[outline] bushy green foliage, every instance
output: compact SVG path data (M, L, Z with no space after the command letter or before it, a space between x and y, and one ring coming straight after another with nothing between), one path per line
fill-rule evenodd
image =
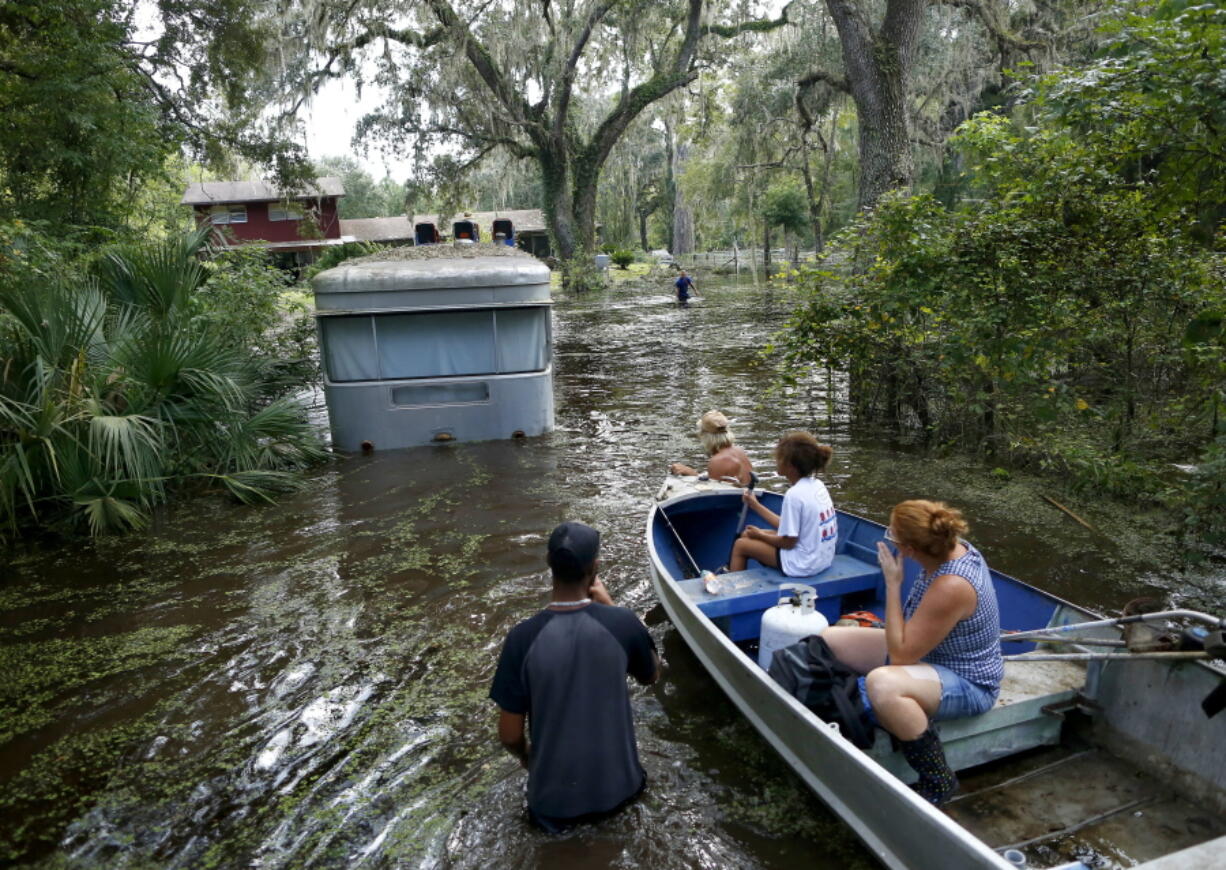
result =
M178 144L161 125L153 99L120 47L126 38L127 23L114 3L103 0L75 0L69 4L14 0L0 8L0 112L6 120L0 127L0 214L49 219L58 224L117 224L134 181L161 173L164 156Z
M929 197L889 196L838 239L840 269L808 273L806 298L781 343L796 372L820 362L850 373L853 408L862 418L888 422L938 443L952 443L1061 471L1074 483L1119 495L1164 499L1184 513L1187 528L1210 540L1224 535L1221 423L1226 402L1226 346L1220 326L1226 295L1222 258L1204 245L1204 214L1222 214L1226 189L1206 182L1201 158L1226 146L1226 125L1184 123L1182 78L1209 75L1201 57L1182 66L1156 47L1171 39L1188 50L1188 16L1219 29L1204 45L1219 44L1223 17L1204 6L1171 21L1136 19L1119 40L1169 61L1159 65L1136 51L1090 70L1037 80L1025 113L1039 124L1024 129L997 115L980 115L963 125L957 136L980 200L951 212ZM1207 121L1226 111L1226 89L1207 90L1191 113ZM1161 103L1165 99L1183 145L1159 154ZM1194 469L1183 476L1170 473L1176 462ZM1145 77L1126 72L1140 63ZM1136 172L1138 158L1153 170Z
M313 316L304 294L294 289L289 275L274 265L266 250L256 247L247 246L223 249L205 261L206 281L193 299L194 308L227 345L247 350L256 369L255 388L260 396L269 397L282 395L318 379L318 363ZM362 246L367 254L375 246Z
M0 537L32 524L86 525L95 533L139 527L174 488L193 482L219 485L242 501L265 500L296 482L289 472L323 457L322 446L301 405L266 388L268 346L259 351L259 334L276 335L275 314L266 299L242 300L244 282L262 280L253 257L209 267L198 258L208 228L157 246L115 248L94 260L92 266L56 258L54 244L44 240L35 247L24 233L26 253L10 247L0 253ZM241 302L238 312L223 312L222 306Z
M795 234L802 234L807 230L809 217L808 206L804 191L795 184L784 183L774 185L767 190L762 201L762 216L768 226L776 226Z
M334 267L349 259L365 256L378 252L383 246L368 242L347 242L341 245L328 247L303 274L303 279L308 282L316 275L323 271Z
M624 270L628 268L635 260L635 255L633 251L625 249L618 249L613 251L610 255L613 263L620 268Z
M561 261L562 285L573 293L580 294L607 289L608 285L606 278L602 271L596 268L593 258L584 256Z
M1158 208L1168 211L1187 210L1197 218L1199 239L1209 241L1226 212L1226 87L1226 6L1184 0L1162 0L1146 7L1148 14L1129 14L1104 26L1106 42L1097 59L1085 67L1042 77L1028 94L1040 103L1046 119L1074 134L1084 149L1102 156L1102 162L1122 177L1146 185Z

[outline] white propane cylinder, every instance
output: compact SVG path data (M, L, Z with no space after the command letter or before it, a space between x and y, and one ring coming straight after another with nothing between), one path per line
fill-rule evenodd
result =
M781 593L787 590L795 590L795 594L780 598L779 603L764 612L761 624L758 663L764 670L768 670L774 652L812 635L821 634L829 625L827 618L815 609L817 594L815 588L801 584L785 584L779 587Z

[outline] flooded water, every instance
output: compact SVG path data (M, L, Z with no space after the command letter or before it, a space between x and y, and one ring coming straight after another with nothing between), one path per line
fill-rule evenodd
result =
M813 797L743 720L682 644L653 599L643 545L644 514L671 460L700 463L694 421L709 408L722 408L761 472L772 470L770 447L786 428L808 428L837 449L826 479L839 506L880 520L901 497L942 497L965 508L974 539L994 565L1089 606L1112 609L1137 594L1164 590L1162 542L1124 509L1068 502L1102 532L1085 530L1042 499L1046 484L994 475L969 459L925 459L846 425L834 383L819 375L801 389L774 391L775 371L758 356L795 301L788 290L712 285L692 308L681 310L660 290L622 289L558 304L555 321L557 432L529 441L431 447L340 459L313 474L306 489L273 507L244 508L205 499L177 506L148 534L52 549L34 544L11 557L0 590L0 859L73 866L668 867L872 867L873 860L852 834ZM650 784L644 798L614 819L552 839L530 829L523 814L525 773L496 743L488 685L505 631L543 605L549 587L543 562L545 534L563 519L581 519L603 530L603 578L617 601L644 616L667 664L656 686L632 689L639 741Z

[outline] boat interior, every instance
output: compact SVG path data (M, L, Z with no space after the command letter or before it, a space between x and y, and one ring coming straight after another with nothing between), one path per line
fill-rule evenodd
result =
M1226 714L1211 720L1200 709L1201 700L1225 675L1203 663L1100 662L1024 660L1026 655L1090 649L1073 644L1010 643L1004 652L1024 656L1008 663L997 705L984 715L941 723L940 732L949 762L959 773L961 791L944 810L964 827L996 850L1020 850L1029 867L1131 867L1200 844L1221 861L1215 838L1226 836ZM725 496L673 502L667 509L670 524L656 520L650 532L655 553L688 599L756 665L758 637L764 611L781 601L780 583L805 583L818 591L817 609L833 624L843 615L859 610L884 614L884 583L874 549L883 532L881 525L839 512L839 547L832 567L813 578L792 578L752 561L748 570L721 574L721 594L709 594L694 568L711 571L726 563L739 521L740 495L734 491ZM994 574L1004 631L1018 631L1083 622L1090 614L1004 575ZM869 754L904 783L916 776L880 727ZM918 575L918 566L908 562L907 585ZM1118 629L1098 629L1102 637L1119 637Z

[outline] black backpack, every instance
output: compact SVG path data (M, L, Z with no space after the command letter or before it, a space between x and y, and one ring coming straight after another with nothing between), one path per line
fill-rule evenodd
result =
M837 724L843 736L859 748L867 749L875 742L873 727L862 702L858 684L858 674L836 659L823 637L814 635L774 652L768 673L776 682L824 721Z

